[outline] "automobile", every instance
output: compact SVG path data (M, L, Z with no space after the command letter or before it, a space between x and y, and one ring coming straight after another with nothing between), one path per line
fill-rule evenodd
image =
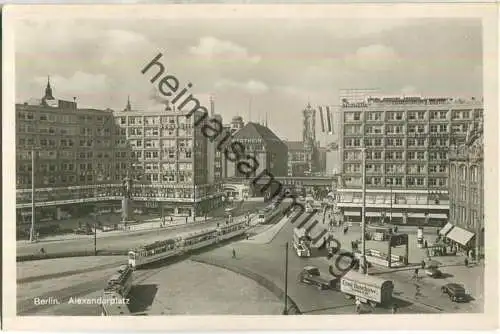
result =
M430 267L425 269L425 274L430 277L434 278L438 278L443 276L443 274L438 268L434 267Z
M448 283L441 287L441 291L443 294L447 294L452 301L455 302L461 301L465 301L467 295L466 294L464 286L460 284L454 283Z
M326 278L323 276L321 276L320 270L314 266L306 266L300 273L298 277L299 282L315 286L321 290L334 288L337 281L335 278Z

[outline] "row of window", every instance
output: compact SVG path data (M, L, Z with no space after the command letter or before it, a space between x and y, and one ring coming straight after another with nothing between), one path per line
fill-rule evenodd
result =
M476 227L483 226L484 222L480 215L480 211L477 206L474 206L469 209L467 207L456 205L452 202L450 205L450 218L453 220L454 224L467 228L470 230L474 230Z
M450 168L450 176L453 182L456 179L460 181L460 183L466 184L468 181L474 183L478 183L480 179L480 174L478 174L482 171L479 169L483 167L475 166L471 166L468 172L468 168L464 165L462 165L458 167L456 165L452 164Z
M384 120L384 111L366 111L366 121L401 121L406 119L411 120L426 120L427 114L431 120L448 120L449 114L453 120L463 119L464 120L470 120L472 115L475 119L483 117L483 109L478 109L472 110L468 110L452 110L450 115L449 110L415 111L386 111ZM344 112L344 117L345 121L362 121L362 112L359 111ZM404 116L407 112L407 118Z
M386 173L404 173L406 167L402 164L366 164L366 171L370 173L381 173L384 168ZM431 165L427 167L426 165L407 165L406 168L406 173L412 174L413 173L427 173L428 169L429 174L442 173L447 173L448 169L446 165ZM357 173L361 171L361 164L344 164L344 172L348 173L352 172Z
M183 125L183 126L192 124L193 120L188 120L184 114L179 116L121 116L115 118L115 122L120 125L155 125L166 124ZM128 117L128 122L126 121Z
M385 178L377 176L375 177L366 177L366 185L381 186L386 186L390 185L399 186L405 186L411 188L412 186L419 187L425 186L432 187L447 187L447 178L435 178L413 177L399 177ZM355 184L359 185L361 180L349 177L345 177L345 182L352 185ZM405 184L402 183L406 180Z
M432 151L428 152L418 151L366 151L365 156L366 160L422 160L426 159L431 160L446 160L448 157L448 152L444 151ZM362 156L362 152L354 151L344 151L344 161L351 160L361 160Z
M95 116L89 115L65 115L48 113L38 113L27 111L17 111L17 119L20 120L32 121L37 120L45 122L60 123L64 124L75 123L99 123L103 124L109 122L111 119L111 115L99 115Z
M420 147L425 148L427 143L429 143L430 147L449 147L449 140L445 138L431 138L427 140L423 138L407 138L406 141L408 147ZM368 138L364 140L366 147L372 147L370 146L381 147L384 142L386 146L403 147L406 139L400 138L387 138L384 140L381 138ZM344 141L344 147L360 147L361 139L357 138L345 138Z
M126 174L117 174L100 177L96 177L93 175L67 175L63 174L59 175L42 175L37 178L37 183L46 186L52 186L60 183L65 184L75 184L75 182L79 182L83 183L88 182L118 181L122 181L126 176ZM133 178L137 181L156 182L186 182L191 183L193 180L192 175L181 173L174 174L174 173L165 174L153 173L145 173ZM18 174L17 177L17 186L20 187L28 185L31 185L31 175Z
M407 132L405 132L405 126L401 125L385 125L373 126L369 125L365 127L365 133L370 135L377 134L381 135L385 134L394 135L403 135L406 133L411 135L420 134L449 134L449 130L450 128L448 124L433 124L429 126L412 124L407 126ZM455 124L451 126L451 133L458 134L466 133L469 129L470 123L465 124ZM347 126L343 129L346 136L353 135L362 135L362 131L361 126Z

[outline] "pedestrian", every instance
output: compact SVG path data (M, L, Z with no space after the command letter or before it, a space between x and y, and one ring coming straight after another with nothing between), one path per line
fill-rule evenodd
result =
M426 248L428 248L428 243L426 239L424 242L424 248L428 249Z
M394 226L394 233L397 233L398 231L398 227L396 226Z
M394 304L392 307L392 314L396 314L397 312L397 305Z
M236 258L236 253L235 249L232 249L232 258Z
M173 223L173 218L174 217L170 216L170 222Z
M186 225L188 222L188 217L186 215L185 220Z
M43 255L45 255L45 251L43 247L40 249L40 253Z
M357 298L356 297L355 305L356 313L360 314L361 308L361 301Z
M465 267L468 267L469 263L469 262L467 258L466 259L465 257L464 262Z
M418 277L419 272L419 268L415 268L414 273L413 279L417 279L418 281L419 275Z
M422 260L421 265L422 269L425 269L425 262L426 261Z

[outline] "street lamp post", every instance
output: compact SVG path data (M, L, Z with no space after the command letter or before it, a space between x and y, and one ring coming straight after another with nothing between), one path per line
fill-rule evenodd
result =
M362 206L361 229L361 251L360 264L359 268L361 273L366 274L366 250L365 231L366 227L365 223L366 207L366 147L361 148L362 156Z
M284 306L283 315L288 315L288 307L287 303L288 295L288 245L289 245L288 241L285 245L285 283L284 302Z
M97 213L95 213L94 220L94 255L97 256Z
M392 224L392 218L393 202L393 186L392 181L391 179L390 190L390 224Z
M32 187L31 191L32 199L31 203L32 211L31 223L30 232L30 242L32 242L36 239L35 232L36 207L35 194L35 174L36 158L36 154L35 150L31 151L32 168L31 183Z

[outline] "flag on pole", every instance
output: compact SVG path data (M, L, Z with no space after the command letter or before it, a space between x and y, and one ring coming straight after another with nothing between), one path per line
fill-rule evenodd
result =
M325 128L323 112L323 108L321 106L317 107L319 108L320 118L321 124L321 128L323 133L325 132Z
M332 124L331 119L330 110L329 106L326 106L327 116L328 129L328 133L330 134L334 133L332 131Z

